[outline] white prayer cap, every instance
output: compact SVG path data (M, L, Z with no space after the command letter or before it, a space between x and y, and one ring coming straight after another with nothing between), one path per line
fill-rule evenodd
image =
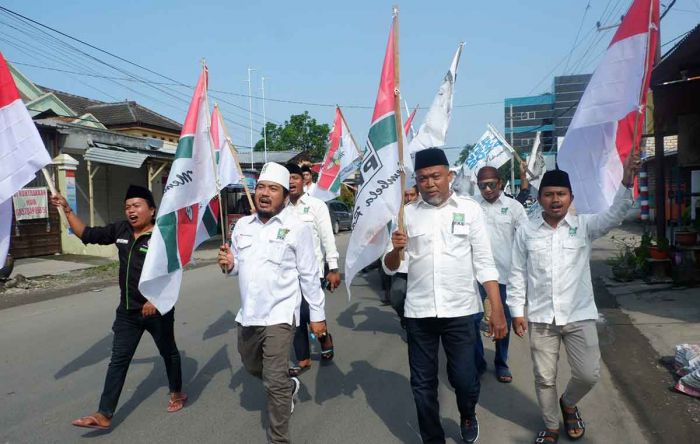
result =
M277 163L273 162L268 162L263 166L260 174L257 181L268 181L273 182L279 184L285 188L285 189L289 190L289 171L283 166Z

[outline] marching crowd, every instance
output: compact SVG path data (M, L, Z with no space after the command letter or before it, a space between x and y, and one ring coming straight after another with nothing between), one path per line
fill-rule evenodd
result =
M380 262L384 272L392 277L387 299L398 315L407 337L410 378L423 443L445 443L438 402L438 351L441 342L446 356L448 380L455 391L463 442L476 442L480 433L476 410L480 392L480 379L486 368L480 329L486 328L496 347L494 364L497 381L509 384L513 378L507 363L510 330L520 337L528 333L535 378L535 388L545 427L535 435L534 443L557 443L563 418L563 432L571 441L581 438L587 428L576 405L593 387L600 375L600 354L595 322L597 318L589 267L592 242L620 223L632 203L631 187L640 162L637 154L630 155L625 162L622 183L609 210L596 215L576 215L571 207L574 198L566 171L547 171L541 181L536 195L543 212L527 217L521 201L504 195L497 169L485 166L477 173L479 194L474 198L457 196L449 187L454 178L444 152L436 147L417 152L414 164L416 187L406 191L403 227L394 220L390 242ZM228 275L237 276L242 306L237 315L237 348L246 371L262 380L267 399L268 442L290 443L289 424L301 383L298 377L311 367L309 340L313 335L321 344L322 359L334 359L333 340L326 323L324 289L332 292L341 284L337 250L326 203L307 194L313 185L309 168L267 162L262 169L255 189L255 212L237 221L228 243L219 249L218 263ZM78 427L109 429L131 360L145 330L151 334L165 363L170 392L167 412L182 410L188 398L182 390L180 355L174 338L174 310L162 314L138 292L138 284L157 210L149 190L131 185L124 200L126 220L101 227L86 227L61 195L53 194L51 204L64 209L72 230L84 243L115 244L120 256L119 282L121 295L114 322L112 353L98 410L73 422ZM562 341L572 373L565 391L560 397L556 390L557 364ZM490 314L484 319L484 300L489 302ZM292 349L296 360L291 366L288 359Z

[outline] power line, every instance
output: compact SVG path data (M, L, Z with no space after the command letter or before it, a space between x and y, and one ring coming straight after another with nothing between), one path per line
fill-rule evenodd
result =
M567 61L564 67L564 72L567 69L570 58L573 53L580 35L585 19L590 8L590 0L589 0L585 8L577 31L576 36L572 45L572 47L567 58Z

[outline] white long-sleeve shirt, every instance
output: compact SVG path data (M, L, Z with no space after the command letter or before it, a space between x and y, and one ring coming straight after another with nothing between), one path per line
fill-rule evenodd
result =
M230 274L238 275L241 298L241 307L235 319L244 326L266 326L285 323L298 326L302 293L309 304L311 321L316 322L325 320L325 298L321 288L319 270L314 251L312 229L304 222L297 218L293 209L287 207L263 224L257 215L245 216L237 222L232 233L232 251L234 258L234 267Z
M477 202L470 198L460 197L453 193L441 207L433 206L419 199L416 203L405 207L405 220L408 243L405 253L409 263L408 268L407 294L405 304L405 316L411 318L441 317L446 318L470 315L482 311L482 302L476 291L475 278L480 282L494 281L498 280L498 272L495 266L483 214Z
M480 205L484 213L488 229L487 229L495 262L499 274L498 283L507 285L510 272L513 241L516 231L520 225L528 221L526 212L522 205L516 200L501 193L498 199L491 203L487 201L479 194L475 199Z
M528 317L530 322L564 325L575 321L597 319L598 313L595 303L590 272L591 247L594 240L604 235L612 228L620 224L632 204L632 191L621 185L610 208L602 213L594 215L568 215L553 229L540 215L523 224L517 232L513 247L511 271L508 286L507 303L513 317L523 317L525 306L528 306Z
M337 269L339 254L336 245L329 210L325 203L319 199L308 195L302 195L297 201L296 205L292 204L290 200L289 206L294 209L298 218L309 225L312 229L315 255L318 263L321 274L323 274L324 266L324 253L325 255L325 261L328 265L329 269Z

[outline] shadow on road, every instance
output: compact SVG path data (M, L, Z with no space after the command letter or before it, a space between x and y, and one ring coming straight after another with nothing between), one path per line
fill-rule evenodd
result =
M336 321L340 326L350 329L354 331L380 332L388 334L395 334L402 335L402 330L398 318L393 311L389 308L385 310L372 306L365 307L358 311L359 303L355 302L337 316ZM356 322L356 318L361 318L360 323Z
M373 367L369 362L363 360L351 362L351 369L345 376L343 380L343 394L352 397L358 388L364 392L368 405L376 415L380 418L395 437L402 443L420 442L413 398L407 378L398 373Z
M89 348L83 353L74 359L54 374L56 380L61 379L81 369L98 363L110 357L111 351L113 334L110 333Z
M159 389L164 386L167 390L167 380L165 368L160 355L142 359L133 359L130 365L152 364L151 372L141 381L134 391L133 394L127 401L117 408L112 420L112 429L116 428L128 417L135 411L142 402L154 394ZM187 357L181 350L181 356L183 379L183 385L187 375L191 375L195 373L198 365L195 359ZM87 433L81 436L86 438L100 436L110 431L95 430ZM163 410L164 412L167 404L167 391L165 396L163 396Z
M224 345L205 363L193 378L185 378L190 381L182 388L188 395L188 404L192 404L196 402L208 384L219 372L227 370L231 373L232 369L231 363L228 356L226 344ZM183 368L183 376L185 375Z
M234 329L236 325L235 318L235 314L228 309L223 315L213 323L209 325L203 334L202 340L207 340L211 338L223 335Z

